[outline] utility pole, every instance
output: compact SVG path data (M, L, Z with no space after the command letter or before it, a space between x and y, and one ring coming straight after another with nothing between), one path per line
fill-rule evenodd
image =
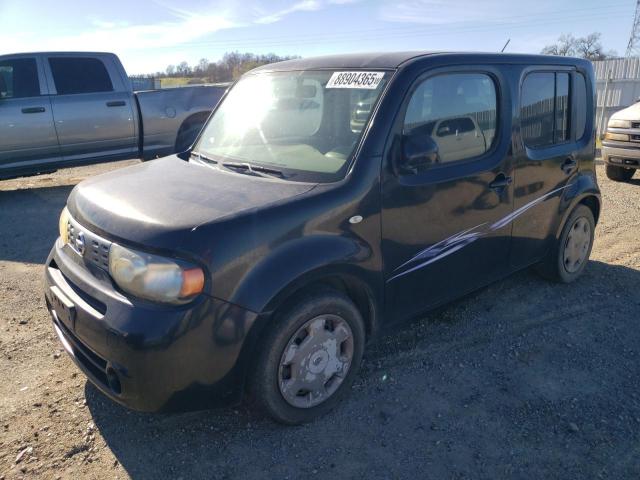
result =
M640 52L640 0L638 0L636 3L633 26L631 32L626 52L626 57L638 56Z

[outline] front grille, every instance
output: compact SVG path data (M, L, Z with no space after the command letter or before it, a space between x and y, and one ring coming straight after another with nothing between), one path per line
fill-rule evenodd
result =
M110 245L102 243L97 240L92 240L87 253L85 255L85 259L88 255L89 260L93 262L97 265L108 270L109 264L109 253Z
M631 128L636 129L640 129L640 122L631 122Z
M91 263L104 270L108 271L109 265L109 251L112 243L104 239L84 228L74 219L70 218L67 224L69 243L76 253L83 257L85 261ZM84 248L79 248L81 243ZM82 238L79 237L82 233Z

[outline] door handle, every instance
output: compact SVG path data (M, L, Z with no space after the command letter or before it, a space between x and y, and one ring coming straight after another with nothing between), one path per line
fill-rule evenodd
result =
M496 176L496 178L489 184L489 188L498 192L499 193L505 188L512 183L512 177L506 175L501 173Z
M565 174L569 174L577 167L577 163L575 159L572 157L567 157L569 158L565 159L561 166L561 168Z
M126 102L124 101L110 101L106 102L106 104L107 107L122 107L126 105Z
M41 113L45 112L45 108L43 107L29 107L25 108L22 108L21 110L23 114Z

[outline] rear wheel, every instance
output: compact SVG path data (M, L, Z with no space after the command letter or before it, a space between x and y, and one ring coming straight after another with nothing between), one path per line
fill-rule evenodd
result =
M582 273L589 259L593 244L595 227L595 221L591 209L584 205L579 205L573 211L566 222L561 234L545 260L536 266L536 270L544 277L558 282L569 283L577 279Z
M628 168L615 166L607 164L606 167L606 174L608 178L615 181L624 182L631 180L636 170Z
M287 424L298 424L308 422L323 415L333 408L349 390L361 363L364 348L365 330L362 317L352 301L342 293L330 289L317 293L304 295L277 315L265 338L250 381L250 390L259 407L279 422Z

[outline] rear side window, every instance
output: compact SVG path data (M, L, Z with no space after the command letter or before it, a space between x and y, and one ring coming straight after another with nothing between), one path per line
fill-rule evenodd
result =
M586 127L587 105L587 99L586 80L583 74L577 73L575 76L575 90L576 112L575 124L576 126L576 139L581 139L584 135Z
M59 95L88 93L105 92L113 91L113 86L107 70L105 66L101 60L94 58L66 57L55 57L48 59L51 69L56 89Z
M496 131L496 121L497 97L496 86L491 77L485 74L458 73L438 75L423 81L413 93L408 105L404 120L403 133L407 135L430 135L438 146L440 162L444 163L462 160L479 156L491 148Z
M569 140L570 135L569 124L569 119L570 115L569 108L569 73L556 73L556 97L555 95L556 108L555 139L556 143L561 143Z
M523 140L526 146L533 148L547 147L552 145L567 142L570 138L570 74L563 72L538 72L527 75L523 84L521 94L521 132Z
M0 61L0 98L25 98L39 96L40 90L36 60L32 58L15 59Z

